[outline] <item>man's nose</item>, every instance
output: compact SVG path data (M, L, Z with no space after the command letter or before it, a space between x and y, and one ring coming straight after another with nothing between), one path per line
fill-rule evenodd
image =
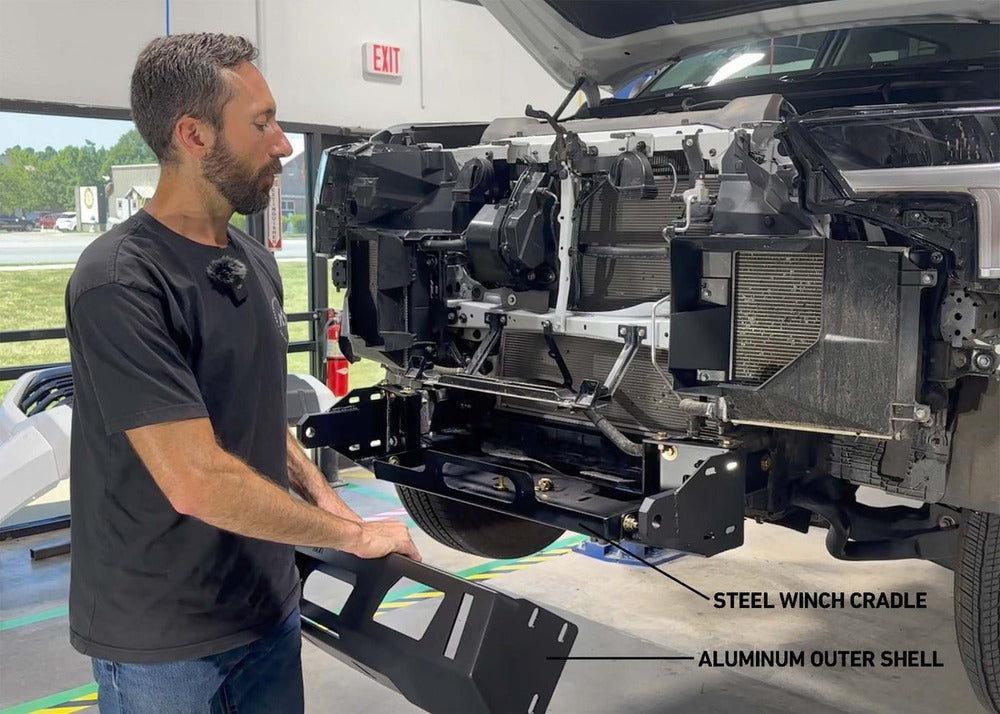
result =
M285 133L279 124L277 126L279 135L275 147L276 151L275 156L277 158L282 158L290 156L293 152L293 148Z

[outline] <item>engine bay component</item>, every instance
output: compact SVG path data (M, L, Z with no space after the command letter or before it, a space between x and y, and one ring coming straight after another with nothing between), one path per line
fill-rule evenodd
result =
M387 382L361 400L386 396L385 404L366 403L342 437L317 422L316 430L390 481L445 498L573 530L582 524L615 538L625 515L635 519L639 540L664 542L637 505L651 497L660 516L714 477L704 475L708 458L684 471L672 461L663 479L646 474L651 451L666 443L689 443L731 454L770 452L786 474L819 470L836 483L874 486L929 503L940 502L948 486L950 389L963 378L998 374L997 283L975 279L979 206L960 175L948 190L901 184L874 192L875 178L839 169L840 156L826 154L824 125L878 122L878 112L800 118L776 96L735 101L723 108L652 120L560 120L532 109L538 128L459 147L397 138L329 149L320 183L326 247L339 256L345 297L346 355L377 360L387 369ZM704 543L679 520L670 543L705 554L736 546L740 529L727 533L742 500L718 488L718 503L695 510L728 514ZM798 527L809 509L776 496L778 468L749 474L742 494L769 519ZM533 485L542 476L557 486L537 498ZM538 472L508 454L546 465ZM496 441L503 447L485 454L483 442ZM992 118L992 107L967 109ZM497 480L515 487L498 495ZM876 177L890 187L896 174Z

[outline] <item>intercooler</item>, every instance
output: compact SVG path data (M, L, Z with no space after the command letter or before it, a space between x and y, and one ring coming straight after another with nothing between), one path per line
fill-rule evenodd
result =
M678 409L678 398L671 388L651 366L649 348L641 346L633 360L611 402L600 410L616 426L628 429L641 429L647 431L686 432L689 418ZM500 373L503 378L520 381L562 383L561 372L551 356L544 338L541 334L504 330L501 346ZM583 379L604 380L622 349L621 343L569 336L556 336L555 340L577 388ZM585 415L555 409L541 403L514 399L504 399L501 408L551 415L555 413L590 424ZM659 368L666 374L668 353L661 349L657 355Z
M733 367L732 381L759 385L790 363L818 339L822 325L823 275L823 255L819 253L794 253L767 251L738 251L735 256Z

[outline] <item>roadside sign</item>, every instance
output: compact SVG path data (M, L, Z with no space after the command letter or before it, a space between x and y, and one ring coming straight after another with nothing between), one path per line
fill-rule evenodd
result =
M275 174L268 205L265 211L264 221L265 237L265 246L272 251L282 250L282 224L281 201L281 174Z

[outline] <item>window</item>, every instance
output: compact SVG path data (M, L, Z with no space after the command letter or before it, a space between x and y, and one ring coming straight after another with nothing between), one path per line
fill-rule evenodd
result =
M821 32L789 36L752 42L718 49L684 58L664 72L647 91L653 93L670 89L699 86L712 86L723 81L772 74L781 74L812 69L816 63L823 42L830 33Z
M1000 55L1000 26L965 23L961 24L930 24L881 27L862 27L835 31L801 34L749 42L715 49L683 58L664 71L643 93L649 95L673 90L713 85L728 81L829 68L860 68L883 64L923 63L992 57Z
M892 27L858 28L849 32L831 64L840 67L885 63L924 62L977 58L1000 54L1000 29L995 25L959 25L932 24Z
M155 158L130 121L0 112L0 216L18 216L22 221L5 221L0 253L0 331L64 327L65 321L63 298L66 284L82 249L108 227L129 216L151 196L160 175ZM65 338L0 343L0 369L35 364L65 363L70 358ZM13 380L0 381L0 400L7 394Z
M283 168L281 179L281 203L283 244L281 250L274 252L283 281L286 313L303 313L309 311L309 297L304 206L300 213L296 213L296 201L305 199L305 169L304 134L288 133L288 138L293 148L292 155L282 160ZM309 352L288 354L288 369L289 373L310 374ZM294 321L289 323L290 342L309 340L309 322Z

